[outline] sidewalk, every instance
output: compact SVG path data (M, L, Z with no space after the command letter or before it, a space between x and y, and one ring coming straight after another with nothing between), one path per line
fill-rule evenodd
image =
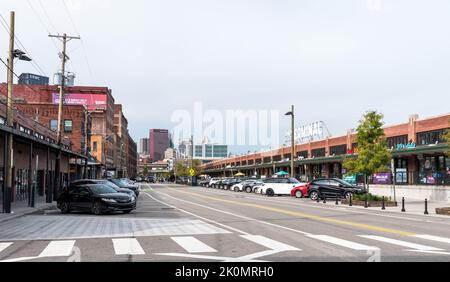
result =
M2 213L0 213L0 223L3 222L7 221L23 216L31 214L37 212L53 208L56 208L56 202L54 203L36 203L36 204L35 208L25 207L17 207L13 209L12 213L8 214Z
M381 209L381 207L374 207L364 208L364 206L350 206L347 204L342 204L339 201L339 205L336 205L334 200L330 199L325 205L321 202L317 204L330 207L332 206L350 209L360 209L372 211L376 211L393 213L406 214L427 216L443 218L446 218L450 220L450 216L436 214L436 208L450 207L450 202L428 201L428 215L424 215L425 209L425 201L411 200L405 199L405 212L402 212L402 204L401 199L398 199L398 207L388 207L384 210Z

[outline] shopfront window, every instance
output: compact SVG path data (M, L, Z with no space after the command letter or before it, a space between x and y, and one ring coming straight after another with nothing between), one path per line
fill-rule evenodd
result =
M444 156L432 156L428 157L424 157L419 160L419 183L424 184L441 185L450 183L449 166L449 158Z

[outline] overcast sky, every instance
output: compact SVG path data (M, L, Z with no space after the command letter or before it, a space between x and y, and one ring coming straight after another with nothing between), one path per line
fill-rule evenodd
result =
M69 70L77 73L76 85L110 86L117 102L123 104L132 136L135 140L148 135L148 128L173 128L175 124L170 121L173 111L179 109L193 110L194 102L202 102L205 109L279 110L283 115L293 103L297 109L297 124L323 120L333 135L344 134L347 129L354 127L365 110L374 109L384 112L386 124L406 122L409 115L415 113L423 117L449 113L450 81L450 1L446 0L326 0L202 0L127 0L66 0L67 11L62 0L1 0L0 14L9 22L9 11L16 11L16 35L45 74L51 76L59 67L58 49L61 44L47 37L48 32L81 35L83 42L71 41L68 46ZM7 56L8 34L0 25L0 55L4 60ZM39 73L30 63L20 62L14 67L17 73L28 72ZM291 126L284 115L281 120L280 135ZM0 65L0 81L6 81L6 69Z

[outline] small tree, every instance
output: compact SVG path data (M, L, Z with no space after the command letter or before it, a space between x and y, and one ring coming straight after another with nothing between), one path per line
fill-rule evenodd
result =
M446 131L443 137L444 141L447 143L448 147L446 152L448 157L450 157L450 129L446 130Z
M364 115L362 120L360 120L357 130L357 152L356 158L349 157L344 160L343 166L350 174L357 174L359 173L364 174L364 185L367 190L369 190L369 181L368 181L372 174L385 171L389 168L391 158L391 154L387 146L384 131L382 127L383 125L383 115L375 111L369 111Z
M149 169L147 165L145 165L143 169L143 173L144 177L147 177L149 172Z
M182 176L180 177L187 176L188 172L188 170L186 166L181 163L177 163L175 166L175 174L178 176Z

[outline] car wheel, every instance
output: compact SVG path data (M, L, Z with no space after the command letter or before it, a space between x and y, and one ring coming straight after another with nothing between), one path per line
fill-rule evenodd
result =
M267 189L266 191L266 195L270 197L273 197L275 195L273 190L271 189Z
M133 210L124 210L123 213L128 214Z
M66 202L62 202L60 207L61 211L62 214L66 214L70 213L70 209L68 203Z
M246 186L248 187L245 187L245 190L247 193L251 193L252 192L252 188L250 186Z
M235 187L234 190L235 192L239 192L239 188L237 187Z
M295 192L295 197L298 198L303 198L303 194L302 191L298 190Z
M351 192L346 192L344 195L344 196L347 200L351 199L349 198L353 196Z
M312 191L310 194L310 199L314 201L316 201L318 199L319 195L320 194L316 191Z
M102 203L98 201L95 201L92 206L91 210L93 214L97 215L101 215L102 213Z

